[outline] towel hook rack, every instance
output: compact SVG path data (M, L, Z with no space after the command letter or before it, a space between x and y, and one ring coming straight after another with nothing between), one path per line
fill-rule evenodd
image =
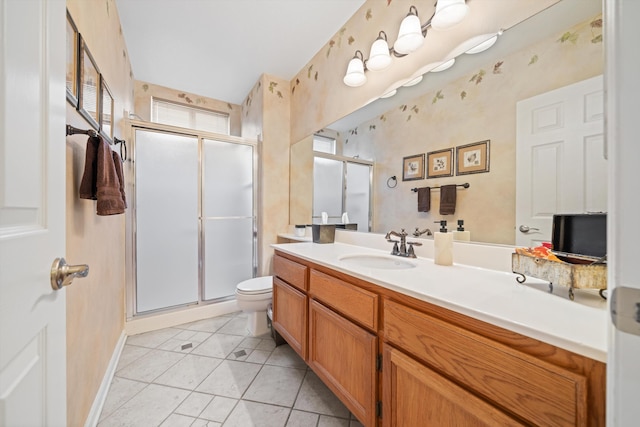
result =
M127 151L126 140L123 140L116 137L113 137L114 144L120 144L120 155L121 159L123 162L127 160ZM123 152L123 147L124 149L124 155Z
M465 183L463 184L456 184L457 187L467 188L471 187L469 183ZM434 187L429 187L433 190L436 190L441 188L441 186L438 186ZM412 188L411 191L413 192L417 192L418 190L418 188Z
M83 134L87 135L91 137L96 137L98 136L98 132L96 130L92 129L87 129L85 130L77 128L67 124L66 127L66 136L68 136L78 134Z

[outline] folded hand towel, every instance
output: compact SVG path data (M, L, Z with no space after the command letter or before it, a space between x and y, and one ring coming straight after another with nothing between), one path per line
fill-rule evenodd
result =
M111 215L124 213L126 205L124 198L124 191L123 182L119 179L112 151L107 143L99 136L97 137L90 137L87 142L86 150L85 167L79 190L80 198L97 200L97 215ZM118 155L118 162L120 162Z
M418 188L417 192L417 196L418 212L429 212L430 208L430 202L431 196L430 191L430 187L424 187L422 188Z
M90 138L87 139L86 148L84 172L81 181L79 189L79 197L82 199L87 199L96 200L97 190L96 184L97 174L97 156L98 138Z
M119 181L111 150L108 144L101 137L97 137L101 140L98 142L96 170L97 202L97 215L111 215L124 213L125 207L125 203L122 197Z
M124 178L122 166L122 161L119 154L113 150L112 152L113 160L116 172L117 177L119 182L119 186L122 199L124 203L124 207L127 208L126 196L125 191Z
M454 214L456 206L457 187L454 183L454 185L444 185L440 187L440 214L443 215Z

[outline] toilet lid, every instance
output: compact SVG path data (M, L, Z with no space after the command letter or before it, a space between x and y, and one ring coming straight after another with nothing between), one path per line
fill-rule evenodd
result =
M237 286L237 290L243 293L252 294L267 293L272 291L272 276L264 276L247 280L240 282Z

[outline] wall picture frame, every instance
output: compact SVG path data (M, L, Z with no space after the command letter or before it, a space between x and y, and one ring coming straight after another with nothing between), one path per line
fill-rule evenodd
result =
M432 178L449 177L453 176L453 165L454 147L446 149L440 150L427 153L427 178Z
M490 172L490 140L481 141L456 147L456 156L457 160L456 165L456 171L457 175L463 175Z
M425 153L409 156L403 158L403 181L407 181L424 179L425 167Z
M114 100L111 92L105 80L103 74L100 77L100 93L101 105L99 117L100 131L103 137L111 141L113 140L113 124L114 104Z
M100 74L97 66L82 36L80 36L80 65L79 88L78 111L94 129L99 130L100 94Z
M79 67L79 33L75 24L68 10L67 9L66 40L66 97L68 102L76 108L78 107Z

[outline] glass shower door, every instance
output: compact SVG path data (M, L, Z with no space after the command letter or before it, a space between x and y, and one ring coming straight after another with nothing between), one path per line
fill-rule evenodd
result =
M254 195L254 146L204 139L203 144L203 192L202 223L204 238L204 287L203 300L211 300L234 295L237 283L255 276L255 228Z
M140 313L198 302L198 243L199 239L198 220L198 138L138 129L135 133L135 168L136 252L136 312Z

